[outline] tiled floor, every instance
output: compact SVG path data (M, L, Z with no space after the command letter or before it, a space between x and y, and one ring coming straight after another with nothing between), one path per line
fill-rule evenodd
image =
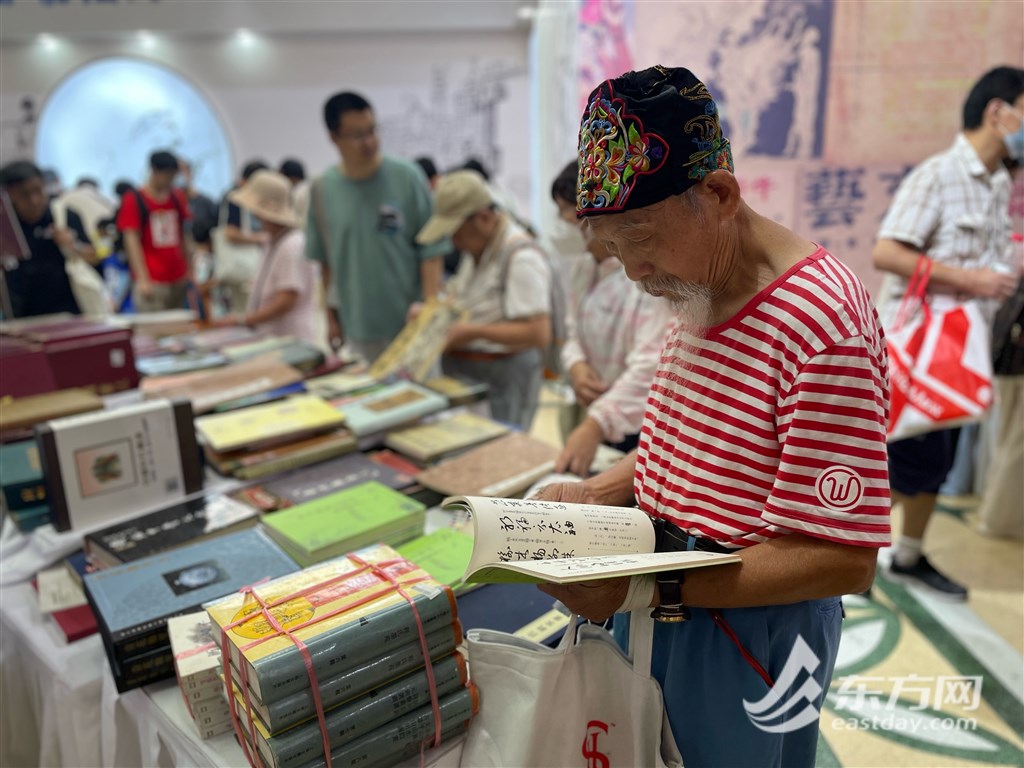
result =
M839 659L822 715L818 765L873 768L1005 765L1024 765L1024 545L1019 541L993 540L976 533L975 497L940 498L940 505L929 529L924 548L937 567L968 586L971 596L966 605L950 605L888 580L884 571L890 553L883 549L871 601L858 596L844 598L847 610ZM532 434L560 445L556 397L545 391ZM900 510L893 512L893 526L898 529Z

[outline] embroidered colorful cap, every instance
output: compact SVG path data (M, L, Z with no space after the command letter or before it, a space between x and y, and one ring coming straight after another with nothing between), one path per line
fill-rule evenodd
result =
M591 93L581 124L579 139L579 176L577 190L577 217L621 212L648 206L685 191L716 169L734 170L729 141L723 136L716 104L704 84L687 69L656 66L639 72L630 72L601 84Z
M434 203L434 213L416 236L416 242L422 245L432 244L454 234L469 217L493 205L493 197L483 177L474 170L459 170L443 176L437 184Z

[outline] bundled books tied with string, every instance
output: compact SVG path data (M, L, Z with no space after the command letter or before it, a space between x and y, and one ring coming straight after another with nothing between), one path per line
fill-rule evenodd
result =
M478 708L478 696L467 676L465 662L454 650L463 637L452 591L385 545L376 545L246 590L207 605L207 611L220 635L224 680L236 733L251 765L290 768L389 765L462 734Z
M887 334L891 390L890 417L887 439L891 442L982 420L993 401L992 377L993 373L988 325L976 301L961 302L950 296L926 294L934 262L922 255L918 261L893 326Z

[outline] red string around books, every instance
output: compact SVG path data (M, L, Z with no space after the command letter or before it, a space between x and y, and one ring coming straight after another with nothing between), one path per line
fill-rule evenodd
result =
M236 698L233 691L229 631L256 618L253 612L221 627L221 646L225 685L232 722L245 756L253 768L266 768L258 749L249 688L248 665L242 662L246 651L263 643L282 636L287 637L300 653L307 672L322 739L327 768L332 766L330 743L317 673L307 646L294 632L371 603L389 594L396 593L409 603L416 624L423 655L435 725L434 746L440 745L442 723L434 674L424 627L413 598L403 587L431 580L428 575L401 582L385 570L404 561L392 560L372 565L356 555L349 555L348 559L359 567L279 598L268 603L255 591L256 584L238 591L245 596L251 596L259 605L259 612L274 632L237 648L240 655L239 672L249 737L247 739L238 715ZM352 580L366 574L371 574L382 582L381 587L359 600L287 628L281 625L273 613L273 609L336 584ZM252 753L248 746L251 739Z

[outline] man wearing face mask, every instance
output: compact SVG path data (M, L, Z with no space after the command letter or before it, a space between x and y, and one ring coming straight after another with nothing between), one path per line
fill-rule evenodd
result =
M890 328L921 254L933 261L928 291L954 295L964 300L976 298L990 322L999 304L1014 293L1023 269L1018 256L1014 262L1008 213L1010 177L1003 164L1006 159L1020 161L1024 153L1024 68L998 67L985 74L972 88L963 106L963 130L950 148L924 161L903 180L881 227L873 254L874 266L890 274L883 285L878 304L884 327ZM967 588L937 571L922 553L923 537L936 502L937 493L953 466L960 429L938 431L888 444L893 504L901 503L903 511L902 534L895 547L890 573L897 578L926 588L938 597L953 601L966 601Z

